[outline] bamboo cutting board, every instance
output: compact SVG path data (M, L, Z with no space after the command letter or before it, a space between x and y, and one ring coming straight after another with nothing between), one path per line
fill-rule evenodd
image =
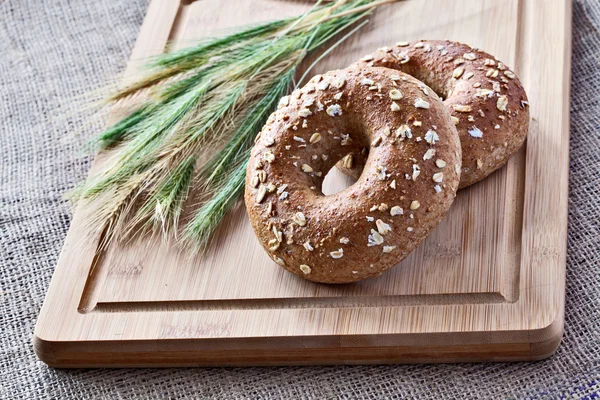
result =
M522 151L486 180L460 192L448 215L423 244L398 266L379 277L354 284L331 286L308 282L289 274L270 260L255 239L242 204L228 216L208 254L202 257L188 254L149 238L140 243L113 247L101 255L92 269L98 238L87 234L84 226L92 207L83 204L76 212L34 333L34 347L41 360L58 367L108 366L251 365L534 360L550 356L562 340L564 307L568 173L571 2L567 0L452 0L414 0L378 8L368 25L320 62L314 73L343 67L372 50L402 40L449 38L487 50L516 70L528 92L532 117L528 140ZM162 51L168 39L188 41L241 25L299 14L311 6L307 1L277 0L236 1L202 0L192 1L152 0L132 56L134 60ZM326 180L329 193L346 186L345 179L332 171Z

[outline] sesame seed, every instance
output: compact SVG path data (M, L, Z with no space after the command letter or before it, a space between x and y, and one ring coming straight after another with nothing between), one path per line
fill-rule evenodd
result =
M274 226L273 225L272 230L276 238L279 242L282 242L283 239L283 235L281 231L278 231L276 227Z
M414 230L415 229L411 227L407 227L407 231L409 232L413 232Z
M417 210L420 206L420 202L417 200L413 200L410 205L410 210Z
M424 47L424 43L422 42L417 42L414 46L414 48L422 48Z
M299 116L303 118L310 116L313 113L307 108L303 108L305 109L301 109L298 113Z
M259 187L257 195L256 199L256 203L260 204L263 200L265 198L267 189L266 188L265 186L260 186L260 189Z
M386 173L386 167L382 166L377 166L376 169L377 173L378 172L377 176L379 180L384 180L387 178Z
M484 64L486 66L495 66L496 64L495 60L491 59L485 59Z
M329 86L329 82L321 82L316 86L318 91L319 90L322 91L327 90L327 89Z
M464 68L460 67L457 67L453 72L453 78L458 79L462 76L464 72Z
M268 246L270 251L274 251L278 249L279 248L281 243L276 239L272 239L268 242Z
M417 98L415 101L414 105L416 108L429 109L429 105L430 106L428 102L420 98Z
M376 246L377 245L381 245L384 241L384 240L383 236L373 229L371 229L371 233L368 237L368 247Z
M331 258L338 259L342 258L343 256L343 248L340 248L336 251L334 251L330 252L330 254Z
M397 246L383 246L383 253L389 253L393 251L396 247Z
M389 93L389 97L393 100L399 100L403 97L402 93L399 90L395 89L391 89Z
M337 115L342 115L342 111L341 106L337 104L333 104L327 108L326 112L329 116L333 117Z
M299 142L304 143L306 142L305 139L297 136L293 136L293 140Z
M477 168L480 169L481 169L483 165L483 162L479 159L476 160Z
M403 215L403 210L401 207L397 206L393 206L390 210L391 217L392 216Z
M476 91L475 97L485 98L488 97L490 98L493 97L494 93L494 91L489 89L484 89L478 88Z
M478 128L475 126L472 127L472 128L468 130L469 135L475 138L480 138L483 136L483 132Z
M299 212L295 213L292 219L297 225L301 226L305 226L306 224L306 219L303 213L302 212Z
M339 77L333 82L333 86L338 89L341 89L345 84L345 78L343 77Z
M443 168L448 164L442 159L437 159L435 162L436 166L439 168Z
M251 180L251 185L253 188L257 188L260 182L258 176L254 176Z
M436 132L432 130L428 130L426 134L425 135L425 141L430 144L433 145L434 145L439 141L439 137L437 133Z
M281 266L285 266L285 261L279 257L275 256L273 256L274 261Z
M502 95L504 96L500 96L497 101L497 105L496 105L498 110L503 112L506 111L507 103L508 105L508 100L506 95Z
M300 270L306 275L310 274L311 272L311 267L305 264L301 264L299 267Z
M313 133L309 140L309 143L313 144L316 143L320 141L322 137L320 133L316 132L318 133Z
M397 42L396 45L400 47L405 47L409 45L409 42L403 41L399 42Z
M342 164L345 168L350 169L352 168L353 164L353 158L352 154L347 154L342 160Z
M378 136L372 141L371 146L372 147L377 147L382 141L382 137L380 136Z
M438 173L433 174L432 180L437 183L441 183L443 180L444 175L443 174L442 172L438 172Z
M453 109L458 112L460 112L467 113L472 111L472 109L471 107L467 105L455 104L454 106L453 104Z
M263 141L266 147L268 147L272 146L275 142L273 138L271 137L264 137Z
M465 73L463 77L464 80L468 80L474 76L474 73L469 71L470 72Z
M392 231L390 225L384 222L380 219L377 219L376 222L377 229L380 234L385 236L388 233Z
M425 152L423 156L423 160L428 160L432 158L435 154L436 150L432 148L430 148Z
M284 184L280 186L277 191L277 194L279 194L283 193L288 186L288 184Z
M407 125L401 125L396 131L396 137L401 138L408 138L408 139L412 138L412 132L409 126Z
M268 151L264 153L263 158L264 160L270 164L274 161L275 157L275 156L272 152Z
M361 84L368 86L372 86L374 85L374 81L371 79L367 78L363 78L361 81Z
M472 61L476 59L477 59L477 57L475 53L467 53L463 55L463 58L467 60Z
M511 79L515 79L516 77L516 75L512 72L508 70L506 70L505 72L504 70L504 74L507 78Z
M420 168L417 164L413 164L412 180L415 181L417 181L416 180L420 174Z

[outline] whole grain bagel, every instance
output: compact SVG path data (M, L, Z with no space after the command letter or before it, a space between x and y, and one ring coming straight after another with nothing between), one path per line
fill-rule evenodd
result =
M316 76L302 88L283 98L277 111L272 114L257 138L247 167L245 201L251 223L260 242L273 260L292 273L313 281L331 283L346 283L378 275L404 259L438 223L451 206L459 183L461 153L458 135L447 110L435 92L408 75L386 68L359 66ZM325 175L338 161L363 148L371 148L363 172L355 184L333 195L323 195L321 188Z
M528 131L529 111L526 93L517 76L504 64L488 53L457 42L445 41L422 40L417 42L399 42L395 46L381 48L356 63L357 66L385 67L404 72L420 80L430 87L444 99L444 103L450 112L459 134L462 148L462 170L459 188L463 188L481 180L503 165L522 146ZM361 173L367 153L354 152L352 167L348 168L349 163L337 165L342 171L356 177Z

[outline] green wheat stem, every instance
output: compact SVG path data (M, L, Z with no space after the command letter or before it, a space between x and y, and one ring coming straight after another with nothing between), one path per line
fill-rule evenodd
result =
M110 160L103 171L76 189L75 195L99 202L98 211L91 221L104 227L103 247L113 240L123 240L148 230L160 232L164 237L176 234L192 189L200 190L200 203L191 206L190 220L183 227L182 243L205 248L216 228L243 192L246 167L254 138L275 108L280 98L292 87L298 66L308 54L322 47L341 32L346 30L372 11L372 7L393 0L338 0L324 4L320 1L302 15L249 27L224 37L202 40L196 45L171 52L150 59L144 76L107 97L109 102L120 102L138 94L144 94L144 101L128 115L98 135L97 140L100 148L111 148ZM310 68L336 46L359 29L365 21L332 45Z

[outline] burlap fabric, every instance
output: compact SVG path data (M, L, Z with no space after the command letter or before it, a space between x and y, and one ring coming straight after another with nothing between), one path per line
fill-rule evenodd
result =
M83 126L88 119L79 112L81 103L73 99L96 88L105 80L122 69L129 55L147 6L146 0L126 1L103 0L85 1L49 0L41 1L5 0L0 3L0 203L0 398L184 398L318 398L449 398L453 399L502 398L598 398L600 390L600 173L600 4L597 0L579 0L574 3L573 28L573 67L571 109L571 161L566 319L566 331L563 344L551 359L535 363L330 367L114 370L55 370L38 361L32 350L31 335L71 219L70 207L61 196L86 175L91 162L81 147L99 126Z

